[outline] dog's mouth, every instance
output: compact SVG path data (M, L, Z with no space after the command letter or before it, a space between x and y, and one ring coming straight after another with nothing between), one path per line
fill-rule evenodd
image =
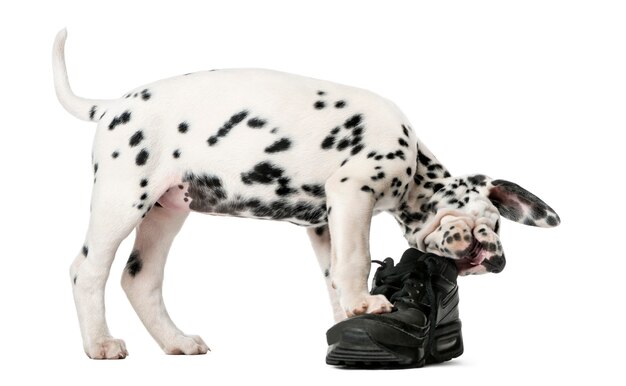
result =
M475 266L481 264L485 260L487 253L478 240L475 237L472 242L468 248L463 252L461 259L470 264Z
M461 258L455 261L459 274L478 273L488 272L497 273L501 272L504 268L506 261L503 254L494 254L491 245L486 245L474 239L471 244L463 253Z
M478 273L480 270L479 266L484 262L486 257L487 253L482 247L480 242L474 238L474 239L468 248L462 253L460 258L455 261L459 274L466 275L471 272Z

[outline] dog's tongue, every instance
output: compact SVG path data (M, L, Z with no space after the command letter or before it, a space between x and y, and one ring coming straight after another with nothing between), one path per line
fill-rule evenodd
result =
M455 261L459 274L462 275L466 272L472 270L481 264L485 259L487 255L487 251L481 248L479 244L475 246L471 250L467 255L460 259Z

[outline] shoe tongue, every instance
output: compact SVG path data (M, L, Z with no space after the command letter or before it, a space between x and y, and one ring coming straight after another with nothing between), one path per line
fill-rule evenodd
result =
M425 253L414 248L408 248L403 254L400 260L396 266L396 270L401 271L415 271L419 267L422 260L422 256L426 254Z
M399 264L407 263L418 260L421 256L425 254L425 253L414 248L408 248L403 254L399 262Z

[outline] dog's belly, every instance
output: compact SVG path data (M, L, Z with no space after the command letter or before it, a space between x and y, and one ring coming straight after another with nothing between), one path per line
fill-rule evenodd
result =
M185 211L192 211L215 215L288 221L298 225L307 226L324 225L327 221L326 201L322 190L315 192L318 197L301 194L288 197L282 197L267 193L265 189L253 189L243 192L229 192L225 185L215 177L199 176L186 176L187 181L169 188L158 200L159 205L169 209Z

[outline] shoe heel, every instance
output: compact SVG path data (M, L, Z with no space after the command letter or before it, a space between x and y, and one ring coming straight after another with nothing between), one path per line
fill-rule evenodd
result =
M464 349L463 344L461 328L461 320L439 326L433 331L426 360L426 363L437 363L444 362L461 355Z

